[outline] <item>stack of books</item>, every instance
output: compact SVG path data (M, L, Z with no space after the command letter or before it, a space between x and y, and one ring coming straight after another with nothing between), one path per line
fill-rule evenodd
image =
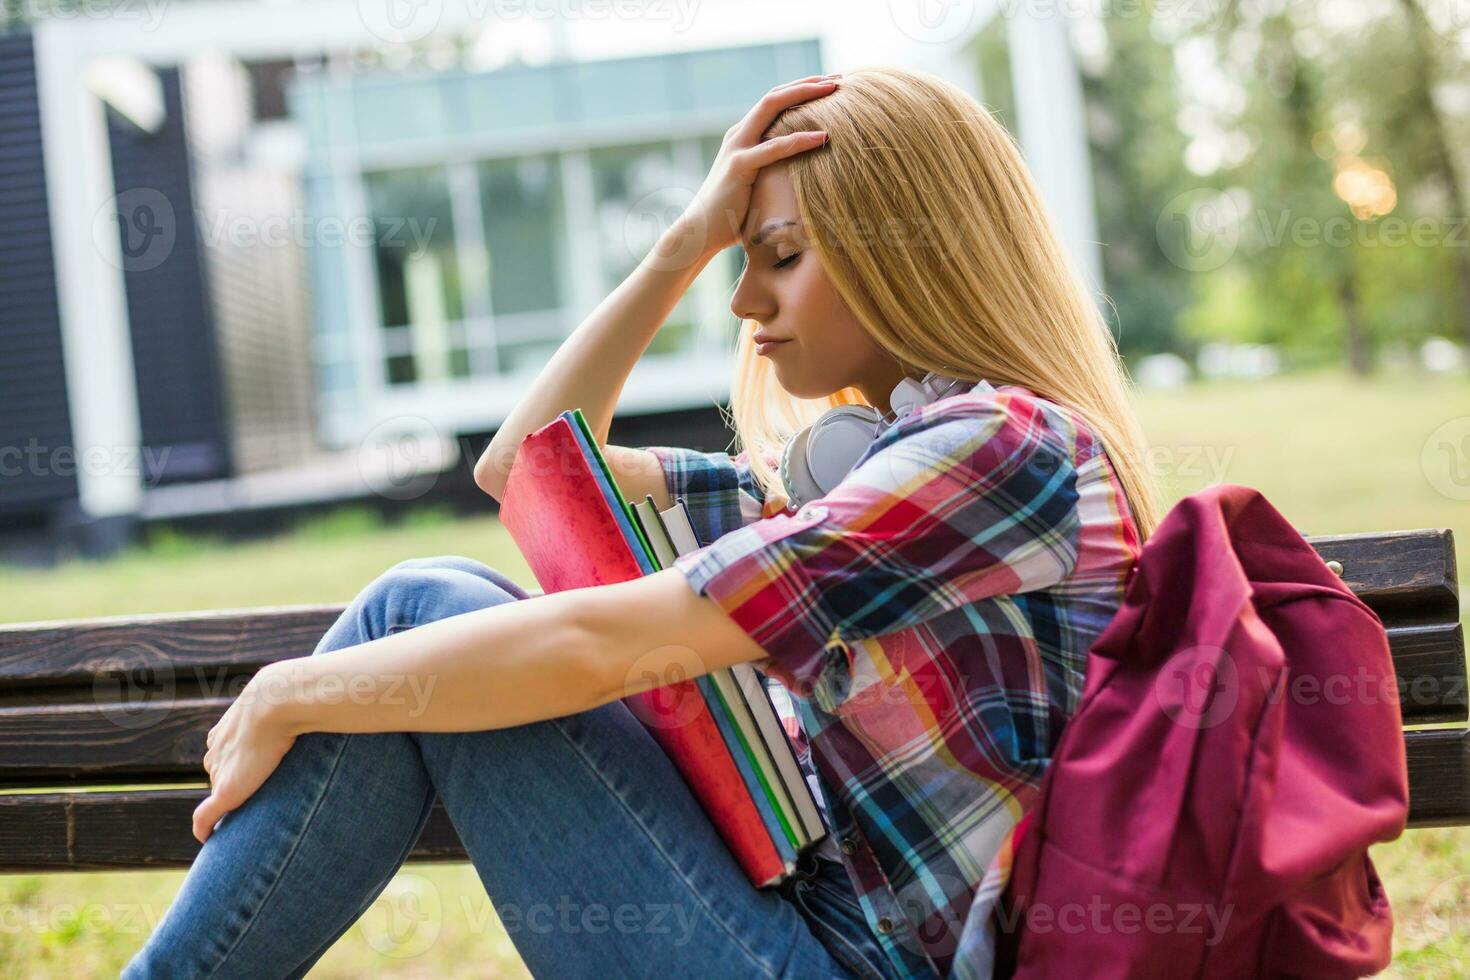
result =
M760 674L751 665L741 664L630 696L625 702L673 761L747 875L758 888L777 885L794 871L797 856L827 833L815 801ZM580 409L566 411L522 441L502 496L500 516L545 592L620 582L669 567L676 556L701 548L682 497L662 512L651 497L630 504L619 489Z

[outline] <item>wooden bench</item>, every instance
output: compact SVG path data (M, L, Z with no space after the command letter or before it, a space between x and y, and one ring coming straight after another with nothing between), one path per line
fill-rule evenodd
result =
M201 761L206 733L254 671L269 661L308 654L342 609L342 605L312 605L17 624L0 627L0 873L184 867L199 848L190 831L192 811L206 792ZM1308 538L1321 555L1380 616L1387 628L1399 684L1410 777L1412 827L1470 824L1470 756L1464 640L1460 621L1452 535L1447 529ZM443 808L437 804L409 860L458 861L467 859Z

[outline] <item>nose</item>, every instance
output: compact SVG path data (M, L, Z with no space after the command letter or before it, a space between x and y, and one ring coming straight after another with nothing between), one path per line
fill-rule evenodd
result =
M764 322L770 321L776 311L773 296L751 274L748 265L743 271L732 296L730 307L735 316L743 320L748 319Z

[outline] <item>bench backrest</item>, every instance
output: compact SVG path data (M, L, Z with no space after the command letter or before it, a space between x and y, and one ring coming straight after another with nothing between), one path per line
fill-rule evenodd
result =
M201 766L205 734L254 672L266 662L309 654L344 605L323 604L0 625L0 791L0 837L0 869L127 866L188 863L194 851L187 820L205 778ZM1411 823L1419 826L1470 823L1470 735L1465 661L1452 536L1447 529L1308 538L1311 543L1380 617L1388 630L1405 726L1450 723L1454 726L1406 731L1411 788ZM462 859L457 841L440 812L431 822L416 857ZM65 793L58 789L109 786L109 792Z

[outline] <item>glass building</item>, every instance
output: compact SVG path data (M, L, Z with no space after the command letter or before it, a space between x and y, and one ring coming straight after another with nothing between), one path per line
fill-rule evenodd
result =
M707 173L730 123L774 84L821 71L816 40L470 73L298 76L290 92L291 113L306 133L308 151L303 176L307 212L324 235L310 250L316 373L323 435L350 439L372 403L446 427L493 427L565 338L632 270L667 223L683 209ZM738 322L729 309L729 295L740 270L739 249L731 248L706 268L658 332L625 391L650 408L709 404L727 383ZM328 228L343 230L338 243L325 240Z

